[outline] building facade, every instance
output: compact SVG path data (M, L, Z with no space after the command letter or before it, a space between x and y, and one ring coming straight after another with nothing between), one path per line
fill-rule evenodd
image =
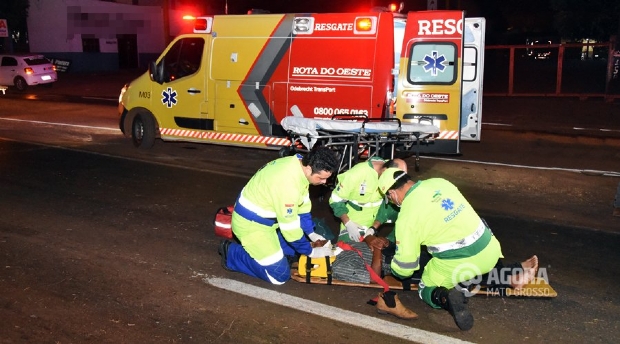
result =
M80 72L114 71L121 69L146 69L148 63L158 56L171 38L187 30L188 22L184 22L179 11L168 9L164 11L164 4L169 5L168 1L155 0L149 1L122 1L115 2L91 0L31 0L28 18L29 47L31 52L41 53L56 62L61 71ZM166 17L169 25L163 25Z

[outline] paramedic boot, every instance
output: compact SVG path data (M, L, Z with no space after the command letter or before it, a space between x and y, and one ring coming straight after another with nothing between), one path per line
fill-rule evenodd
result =
M218 252L221 256L221 264L224 269L228 271L234 271L227 267L227 261L228 249L232 241L228 240L221 240L221 241L218 247Z
M419 316L414 312L405 307L400 301L396 293L392 291L387 291L389 292L381 293L378 295L376 307L378 313L383 314L390 314L396 316L397 318L409 320L410 319L415 319Z
M456 324L460 329L465 331L471 329L474 323L474 319L467 306L467 300L464 294L460 291L454 288L449 290L443 287L438 287L433 290L432 301L437 305L448 311L452 316Z

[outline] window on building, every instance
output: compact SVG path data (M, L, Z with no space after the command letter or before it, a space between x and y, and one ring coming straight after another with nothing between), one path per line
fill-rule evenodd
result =
M99 38L93 38L83 37L82 40L82 44L83 52L93 52L97 53L100 52Z

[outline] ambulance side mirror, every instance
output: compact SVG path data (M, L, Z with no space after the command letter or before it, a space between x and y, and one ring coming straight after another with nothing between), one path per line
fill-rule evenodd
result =
M164 65L163 61L158 64L154 61L152 61L149 65L149 73L151 80L161 85L162 84L164 83Z

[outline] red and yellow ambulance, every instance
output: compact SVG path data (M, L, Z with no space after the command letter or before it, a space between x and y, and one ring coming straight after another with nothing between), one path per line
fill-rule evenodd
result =
M439 136L430 144L419 147L422 152L453 154L459 153L459 140L480 140L480 130L485 23L483 18L464 18L463 11L422 11L405 14L390 12L344 13L218 15L197 18L194 33L181 35L172 41L158 59L151 64L148 72L133 81L123 89L119 102L120 128L140 148L150 148L157 138L166 141L185 141L279 149L292 144L280 123L287 116L328 119L336 115L361 115L371 118L397 118L404 122L430 121L440 129Z

